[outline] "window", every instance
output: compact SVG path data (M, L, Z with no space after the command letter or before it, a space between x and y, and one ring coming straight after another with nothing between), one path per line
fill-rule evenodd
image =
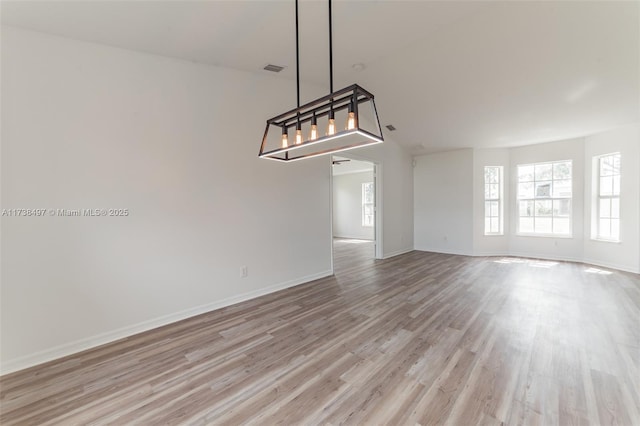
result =
M518 232L524 234L557 235L571 236L572 171L572 160L524 165L518 165Z
M486 166L484 170L485 208L485 235L503 235L503 187L502 183L503 179L503 166Z
M597 174L598 178L597 185L597 227L596 238L606 240L619 241L620 235L620 166L621 158L620 153L613 153L597 157Z
M368 182L366 183L362 183L362 226L367 227L374 227L374 186L373 182Z

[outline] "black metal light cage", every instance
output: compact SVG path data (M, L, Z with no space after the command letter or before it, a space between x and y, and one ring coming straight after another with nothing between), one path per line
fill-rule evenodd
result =
M384 141L373 95L369 92L356 84L347 87L320 98L268 120L258 157L286 162L343 151L368 145L380 143ZM331 116L335 120L335 133L329 134L325 131ZM310 138L311 126L315 123L317 127L317 136L314 140ZM352 125L348 129L345 124L349 118L349 113L353 113L352 118ZM286 147L282 146L282 134L287 134L288 142ZM296 140L296 133L300 129L302 136L301 140Z

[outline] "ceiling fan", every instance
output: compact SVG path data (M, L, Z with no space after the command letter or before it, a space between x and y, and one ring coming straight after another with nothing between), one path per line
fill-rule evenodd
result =
M332 163L334 165L339 165L344 162L348 162L352 160L348 159L342 159L340 160L333 160Z

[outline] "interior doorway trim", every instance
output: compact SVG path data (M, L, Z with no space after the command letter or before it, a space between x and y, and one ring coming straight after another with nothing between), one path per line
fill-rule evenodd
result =
M368 162L373 164L374 186L375 190L374 201L374 240L375 248L374 259L384 259L383 242L383 203L384 199L383 194L383 166L382 161L376 161L365 156L344 152L336 155L354 160ZM333 200L333 170L332 162L333 156L329 156L330 177L329 181L330 189L330 225L331 265L331 270L334 271L334 267L333 260L334 256L333 245L333 213L334 209Z

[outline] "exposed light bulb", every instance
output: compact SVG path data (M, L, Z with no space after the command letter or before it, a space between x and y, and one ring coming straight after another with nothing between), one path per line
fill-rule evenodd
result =
M329 136L333 135L337 132L336 131L334 116L333 111L330 111L326 135Z
M297 129L296 132L295 144L298 145L302 143L303 142L303 138L301 129Z
M327 134L328 136L333 135L336 133L335 124L335 120L333 119L329 119L329 121L327 129Z
M309 140L314 140L318 138L317 121L316 116L314 115L311 120L311 124Z
M357 101L357 99L355 99L350 102L348 110L348 116L346 124L346 130L352 130L356 128L355 106Z
M354 112L349 112L348 115L347 123L346 128L347 130L351 130L355 129L356 125L355 124L356 121Z
M288 146L288 136L287 129L285 128L283 128L282 139L282 148L287 148Z

